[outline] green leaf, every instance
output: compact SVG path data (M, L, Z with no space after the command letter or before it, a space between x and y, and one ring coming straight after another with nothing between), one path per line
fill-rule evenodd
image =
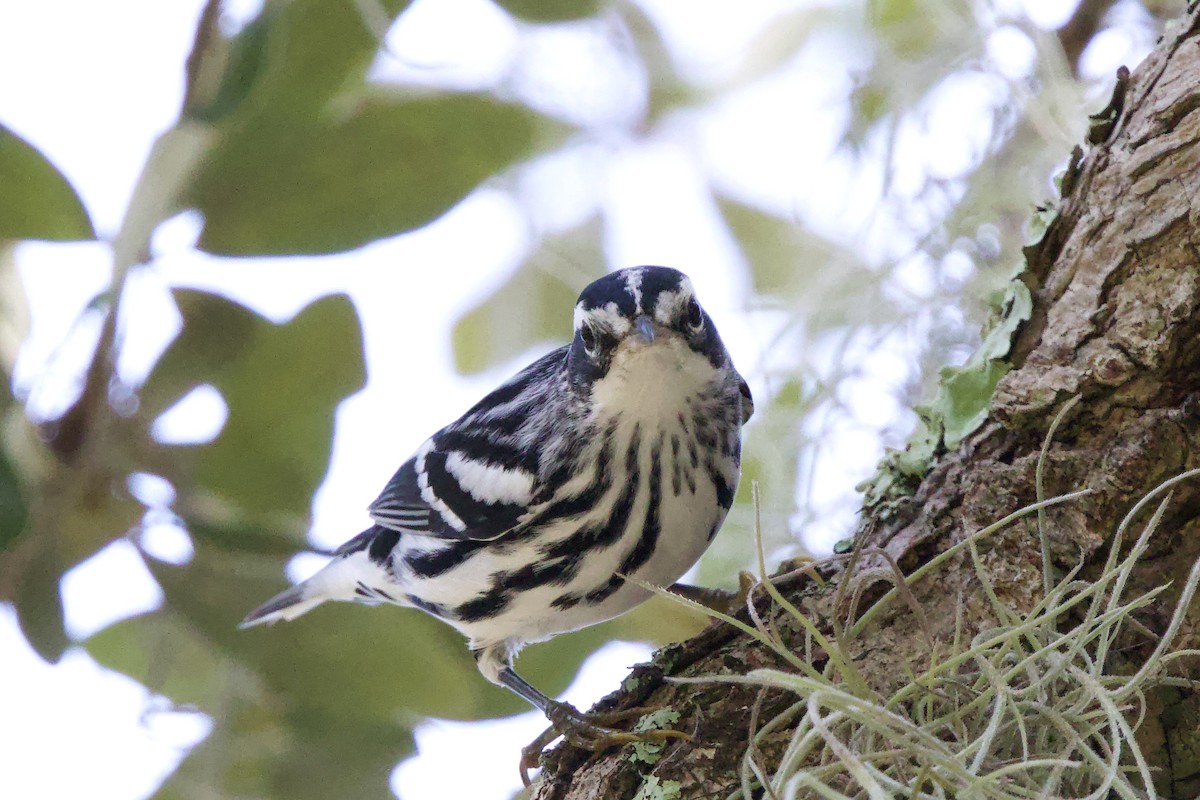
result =
M334 409L341 400L363 386L365 380L361 333L355 310L346 295L331 295L314 301L286 323L277 325L218 295L180 289L174 293L184 319L184 330L165 352L148 379L142 394L147 423L197 384L208 383L220 391L230 409L227 423L215 442L195 448L176 448L177 455L187 455L188 466L172 477L185 495L193 485L247 516L295 521L306 519L312 495L328 469Z
M508 280L489 297L464 315L454 326L452 337L456 368L462 373L474 373L507 361L526 352L532 347L550 342L559 343L570 339L573 322L569 310L573 308L579 293L589 282L603 275L605 262L602 250L602 224L598 217L564 233L548 237Z
M312 117L339 94L358 91L365 85L365 73L379 47L379 40L396 17L411 4L408 0L382 0L368 4L329 0L294 0L270 3L231 40L211 43L204 55L206 61L224 60L211 101L189 110L195 118L222 122L232 112L238 112L238 118L229 121L233 126L260 115L282 118ZM378 18L364 16L365 10L378 11Z
M122 673L136 680L152 692L168 698L178 706L193 705L202 709L214 710L224 690L221 672L228 664L209 642L195 633L180 616L166 608L121 620L94 634L83 643L89 654L99 663L108 668Z
M256 513L306 511L316 489L328 469L333 429L333 410L340 401L365 384L361 332L355 310L346 295L332 295L313 302L286 324L265 329L228 369L213 381L230 407L229 419L217 441L198 452L195 478L204 487L234 501L240 508Z
M0 445L0 552L4 552L25 530L28 513L21 489L19 477L8 455Z
M869 0L867 7L867 19L881 39L888 42L897 55L907 59L916 59L926 54L936 40L938 31L934 23L938 15L932 13L943 4L938 0Z
M886 88L871 80L860 78L851 93L850 104L853 111L853 118L857 138L861 139L863 131L869 129L891 111L893 104L893 99Z
M396 724L372 725L355 720L348 722L315 715L310 717L288 718L295 736L289 741L287 757L273 776L274 790L272 796L300 800L327 800L331 798L359 798L370 800L389 796L390 776L397 763L416 749L410 728ZM388 679L387 674L376 676L383 681Z
M755 289L764 294L797 295L812 284L822 268L833 260L838 247L805 230L799 222L781 218L724 196L716 196L716 202L727 225L737 241L750 267Z
M270 686L270 676L254 672L256 664L219 649L193 626L187 616L171 611L169 607L118 622L90 638L85 645L91 655L104 666L123 672L180 707L195 707L211 716L215 727L209 737L194 749L155 797L196 798L253 796L322 799L335 790L338 797L372 798L384 795L392 767L412 749L411 732L402 715L387 721L354 718L357 707L332 716L309 704L306 694L281 693ZM362 674L356 680L387 682L387 674ZM342 687L334 683L321 688L325 694L336 694ZM347 659L354 659L354 650L346 650Z
M161 356L139 392L139 410L148 419L154 419L177 402L196 386L213 382L227 371L234 369L241 354L252 348L257 337L265 336L272 323L248 308L218 295L196 290L178 289L173 291L173 298L182 317L182 329Z
M70 643L64 628L63 608L59 584L64 567L51 542L44 539L37 544L33 555L20 576L14 599L18 623L23 634L36 653L47 662L53 664L58 662Z
M28 517L28 512L21 485L21 481L4 441L0 441L0 553L4 552L25 530ZM15 406L15 401L12 395L8 376L0 370L0 424L4 424L9 413L22 413Z
M297 0L271 4L229 44L227 62L211 101L191 111L192 115L217 123L217 143L196 175L183 202L203 213L206 222L198 246L214 253L244 255L322 254L343 251L426 224L450 208L484 180L533 151L538 134L550 129L548 121L526 108L481 95L451 94L437 96L384 92L367 84L364 76L392 19L409 4L398 0L364 4L329 0Z
M37 495L30 489L26 495L30 509L38 501L38 513L27 513L22 496L4 498L0 524L12 525L4 535L20 537L6 539L7 550L0 546L0 572L8 579L0 582L0 600L13 602L21 630L33 649L48 662L56 663L70 643L64 627L60 582L64 572L86 559L117 538L124 537L142 516L144 508L121 489L122 473L86 472L49 459L39 462ZM7 468L9 475L0 475L0 490L8 495L21 489L11 453L0 448L0 472ZM29 430L20 431L16 420L8 419L9 442L26 439L19 452L27 454L36 434ZM19 415L21 409L14 407L10 413ZM28 421L20 420L28 429Z
M37 149L7 128L0 124L0 186L6 187L0 194L0 239L31 239L61 241L95 239L95 232L80 198L68 181Z
M303 544L302 532L294 528L259 525L246 526L227 520L192 518L188 520L187 529L193 539L202 541L224 550L235 550L258 555L288 557L295 555Z
M641 127L648 131L673 111L700 106L711 99L709 93L685 80L677 68L672 47L667 44L667 33L658 26L655 19L635 3L626 3L621 9L621 17L628 29L630 42L649 82L646 114Z
M493 0L501 7L514 16L530 22L550 22L576 20L595 15L606 4L601 0Z
M882 282L853 249L825 238L809 230L796 220L786 219L722 195L713 197L749 266L755 289L761 295L785 301L784 309L804 320L804 327L814 330L826 330L850 324L883 325L887 317L898 318L900 314L894 303L881 295Z
M280 9L298 5L272 6L248 23L238 35L231 40L211 35L211 31L197 31L193 53L188 61L189 80L182 115L189 118L212 123L219 122L240 109L268 66L269 20L277 16ZM215 77L210 73L219 70Z
M186 202L203 212L206 222L198 246L212 253L244 255L322 254L343 251L424 225L442 214L484 180L532 152L543 121L532 111L483 96L467 94L400 98L375 97L360 103L348 117L261 118L226 135L198 174Z

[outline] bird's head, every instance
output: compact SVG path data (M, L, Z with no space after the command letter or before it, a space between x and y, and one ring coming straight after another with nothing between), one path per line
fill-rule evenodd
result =
M659 266L640 266L616 271L596 280L583 290L574 309L574 337L569 349L568 361L573 383L578 386L588 386L608 374L610 369L642 354L656 352L665 356L674 354L666 363L692 361L691 355L699 356L713 370L726 364L727 354L711 320L698 302L689 278L677 270Z

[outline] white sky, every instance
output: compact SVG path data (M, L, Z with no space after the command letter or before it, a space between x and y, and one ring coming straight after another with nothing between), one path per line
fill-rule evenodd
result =
M138 315L130 324L123 368L129 376L143 373L179 325L165 291L175 284L217 289L277 319L285 319L316 296L337 290L351 293L365 326L370 385L340 407L332 470L315 503L313 541L331 547L366 525L365 506L399 463L425 437L518 367L516 363L467 379L453 373L448 331L454 320L492 290L529 250L524 211L506 194L484 188L426 229L326 259L216 260L191 251L198 222L186 216L165 225L155 239L156 263L129 286ZM771 325L744 313L747 287L736 253L700 198L707 179L836 234L847 209L796 193L799 187L839 179L830 155L842 117L833 103L847 77L822 70L822 46L836 52L838 41L819 42L805 61L729 97L706 113L673 119L642 147L614 146L598 166L595 151L566 152L523 174L521 195L541 226L565 228L602 204L611 228L607 248L611 264L664 263L686 268L744 372L761 364ZM48 0L0 5L0 121L32 141L72 180L102 234L114 233L151 142L175 118L181 97L182 70L201 0ZM59 666L47 667L24 645L9 607L0 608L0 796L132 800L147 796L208 728L202 717L152 712L154 700L140 685L98 667L81 651L71 651ZM376 75L430 76L456 85L488 87L500 65L522 59L543 103L569 102L537 77L547 69L592 74L587 59L616 64L601 35L582 48L579 39L541 38L529 52L517 49L510 24L479 0L445 0L438 10L427 0L389 38L410 64L380 63ZM34 324L16 379L46 412L59 408L73 377L66 365L88 350L87 330L68 336L81 308L109 280L105 246L28 244L18 252ZM533 712L504 721L480 724L429 722L417 731L422 755L397 768L392 785L408 800L445 798L446 775L454 774L460 798L507 798L517 786L518 749L545 726ZM645 2L666 27L685 73L701 80L722 74L773 11L793 5L785 0L746 2L733 20L720 1L690 2L684 15L668 0ZM82 637L160 601L157 588L128 545L115 544L68 575L63 586L69 631ZM881 453L878 437L849 430L815 487L836 508ZM583 707L606 692L648 650L619 642L593 657L565 697ZM584 124L601 126L630 113L619 78L586 86L591 102L575 109ZM164 430L179 438L220 428L220 399L200 396ZM951 167L971 150L972 120L950 119L935 151ZM165 556L187 559L187 541L166 527L147 543ZM1133 57L1118 35L1088 68L1097 72ZM1040 21L1057 22L1072 3L1028 1ZM849 517L831 512L828 529L812 531L825 546L842 534ZM880 354L877 381L894 386L899 355ZM895 420L896 408L861 408L881 430ZM1019 71L1023 45L996 43ZM464 745L472 751L473 769L459 769ZM463 14L481 22L469 29L457 24ZM862 396L880 396L878 384L863 387Z

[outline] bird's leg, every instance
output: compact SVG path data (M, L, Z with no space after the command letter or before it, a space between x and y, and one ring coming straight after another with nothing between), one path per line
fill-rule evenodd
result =
M634 742L648 742L661 743L673 738L688 739L687 734L672 730L653 730L642 732L628 732L606 726L642 716L651 709L637 708L620 711L585 714L570 704L551 699L524 680L510 667L505 667L498 674L499 682L529 702L543 712L551 723L550 727L523 749L520 767L523 782L529 786L528 771L538 765L541 753L554 739L561 735L572 745L590 751L600 751L611 747Z
M739 572L739 588L735 591L693 586L689 584L677 583L669 587L669 591L706 607L712 610L724 613L732 613L742 608L751 589L757 582L757 578L750 572L744 570Z

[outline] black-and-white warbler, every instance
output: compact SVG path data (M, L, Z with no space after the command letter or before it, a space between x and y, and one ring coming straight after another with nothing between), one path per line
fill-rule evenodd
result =
M670 586L699 559L714 537L732 503L739 476L741 427L753 411L750 393L684 273L664 267L637 267L611 273L586 287L574 309L574 340L533 363L425 442L399 470L369 509L375 525L340 547L334 560L311 578L266 602L247 617L242 626L295 618L327 600L398 604L421 609L447 622L467 636L482 675L533 703L573 743L594 749L612 743L619 732L599 726L571 706L548 698L513 671L512 660L521 646L613 618L648 599L651 593L641 585Z

